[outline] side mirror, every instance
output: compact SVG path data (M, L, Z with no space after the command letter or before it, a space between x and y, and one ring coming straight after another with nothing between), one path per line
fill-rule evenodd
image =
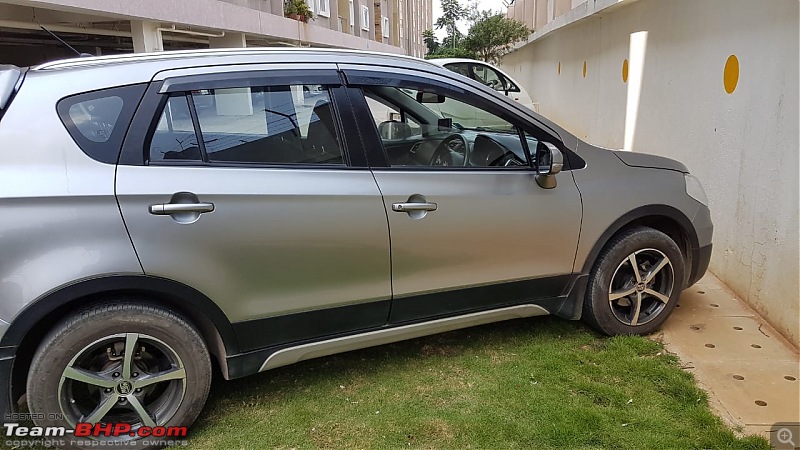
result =
M540 187L547 189L551 189L556 187L556 182L555 175L559 173L563 167L563 155L559 149L554 145L548 142L538 141L536 149L536 159L535 157L537 175L536 180Z

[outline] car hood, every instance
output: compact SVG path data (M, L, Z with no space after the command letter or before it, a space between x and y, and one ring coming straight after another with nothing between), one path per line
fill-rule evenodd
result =
M633 167L654 168L672 170L687 173L689 172L688 168L681 162L668 158L655 155L618 150L611 150L624 164Z

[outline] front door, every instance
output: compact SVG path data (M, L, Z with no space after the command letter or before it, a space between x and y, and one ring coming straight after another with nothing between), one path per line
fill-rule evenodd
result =
M335 106L337 92L344 96L335 68L325 78L315 78L319 70L304 78L302 69L293 69L289 75L271 77L269 69L247 78L226 73L164 80L161 96L151 114L159 119L141 146L143 165L119 165L116 188L121 211L146 274L171 279L197 289L217 303L234 325L242 351L320 336L381 326L387 322L391 297L388 230L381 195L369 170L352 162Z
M381 127L386 108L394 108L397 117L406 117L410 123L404 130L410 133L405 146L395 140L372 155L385 155L385 164L374 165L373 172L383 195L389 223L392 251L393 300L391 322L400 322L521 303L534 299L555 298L563 293L571 277L581 220L581 203L578 191L570 172L560 173L556 188L544 189L538 185L526 149L534 147L543 133L532 124L522 122L488 102L479 100L462 86L450 90L434 76L421 80L411 76L384 83L377 82L373 74L351 69L347 78L353 85L364 79L364 85L350 91L357 101L365 102L372 116L360 120L367 145L384 146L375 130ZM460 111L477 109L476 119L455 123L445 112L452 109Z

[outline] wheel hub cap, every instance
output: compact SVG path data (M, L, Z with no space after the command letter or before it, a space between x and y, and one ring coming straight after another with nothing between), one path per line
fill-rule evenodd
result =
M116 389L118 394L122 395L126 395L130 393L133 389L133 388L132 384L128 381L122 381L117 384Z

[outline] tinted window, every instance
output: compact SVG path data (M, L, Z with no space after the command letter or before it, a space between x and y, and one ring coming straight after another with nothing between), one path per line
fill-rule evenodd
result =
M399 110L396 106L370 94L366 94L366 100L374 121L382 140L387 140L406 139L412 136L423 134L419 122L409 115L407 112Z
M319 85L279 86L230 88L192 91L174 103L172 99L167 103L153 137L150 148L150 161L176 159L204 159L211 162L227 162L273 164L344 164L333 110L328 89ZM201 134L205 154L195 152L191 145L195 129ZM188 108L193 106L197 119L197 124L192 123Z
M452 71L468 77L472 78L469 72L468 64L464 62L458 63L452 63L444 65L446 68Z
M150 146L150 155L151 161L166 160L203 160L197 141L196 134L192 120L187 99L185 95L170 97L165 106L154 133Z
M110 96L74 103L68 110L69 117L83 136L93 142L105 142L109 139L121 111L123 104L123 100L117 96Z
M473 64L474 79L486 85L495 90L504 91L506 87L505 78L495 70L487 66L478 64Z
M60 100L57 105L57 111L61 120L76 143L87 155L99 161L109 163L116 163L120 150L122 142L133 114L144 91L146 84L119 87L85 93L72 96Z
M396 167L432 166L451 169L462 168L481 168L528 167L528 158L518 129L515 125L491 111L448 95L439 94L435 88L420 90L381 86L364 88L367 103L391 166ZM404 120L387 122L386 117L399 113ZM536 144L529 137L527 144ZM385 130L393 130L391 134Z

